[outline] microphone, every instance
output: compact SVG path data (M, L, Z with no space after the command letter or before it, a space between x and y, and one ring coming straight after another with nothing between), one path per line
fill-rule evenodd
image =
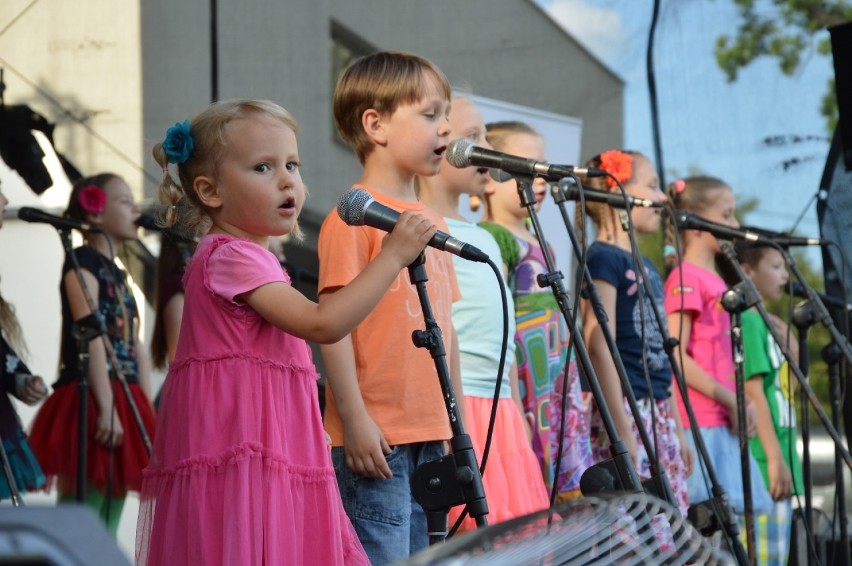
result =
M500 169L514 175L529 177L543 177L549 180L558 180L573 174L592 177L607 176L606 171L595 167L586 168L564 165L551 165L545 162L541 162L475 146L468 140L461 137L449 143L446 154L447 161L456 168L465 168L471 166L486 167Z
M611 192L591 188L584 185L582 188L578 187L574 180L570 179L564 179L557 184L551 186L551 190L555 199L560 195L566 200L578 201L581 200L581 192L586 201L598 202L605 203L612 207L626 209L628 204L632 207L657 208L662 208L666 205L662 203L647 199L622 194L621 192Z
M837 308L841 308L848 312L852 310L852 305L848 304L841 298L835 296L827 295L820 293L816 293L817 295L824 304ZM797 281L793 281L788 285L784 285L784 291L796 297L804 298L808 298L808 295L804 287Z
M338 216L349 226L360 226L365 225L388 232L392 231L400 215L398 211L389 208L376 201L365 189L353 189L344 194L340 199L337 206ZM488 255L472 245L463 242L441 231L437 231L428 243L428 245L472 261L487 263L489 259Z
M56 216L35 208L27 207L21 207L18 212L18 218L27 222L36 223L44 223L49 224L58 229L68 230L73 229L95 233L100 233L101 229L93 224L78 220L64 217Z
M139 216L135 222L137 226L149 231L154 231L159 232L180 242L189 243L196 243L196 240L192 237L182 232L171 227L162 226L154 215L144 213Z
M742 230L755 233L763 237L768 238L780 246L786 247L795 246L819 246L826 245L830 242L821 239L804 237L793 236L782 232L776 232L752 226L741 226Z
M673 216L675 224L679 229L693 229L708 232L718 238L729 240L746 240L754 242L771 242L771 240L756 233L741 229L734 228L710 221L703 218L690 212L681 210L676 210Z
M160 225L156 218L150 214L143 213L139 216L135 222L137 226L149 231L157 231L159 232L165 230L165 227Z

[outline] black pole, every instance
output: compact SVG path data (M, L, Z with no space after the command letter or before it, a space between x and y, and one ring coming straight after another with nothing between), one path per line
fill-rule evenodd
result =
M421 464L413 473L410 482L413 497L423 508L426 513L430 544L442 542L447 536L447 513L451 507L465 503L470 516L475 520L478 528L487 526L488 508L481 477L470 437L465 432L450 377L441 331L433 315L426 288L425 251L408 266L410 281L416 287L425 323L425 330L416 330L411 334L415 347L428 349L434 361L453 435L450 441L451 452L447 456Z
M737 433L739 442L743 491L743 499L747 549L749 564L757 564L755 540L755 533L753 495L751 481L751 455L747 427L746 403L744 365L744 348L742 332L742 313L758 303L760 298L756 293L754 286L741 282L731 288L723 294L722 305L731 315L731 335L732 349L735 365L735 391L739 426Z

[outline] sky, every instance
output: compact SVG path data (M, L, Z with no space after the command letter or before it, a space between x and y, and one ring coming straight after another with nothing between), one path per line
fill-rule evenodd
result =
M831 141L818 107L834 69L832 59L812 52L804 54L805 63L793 77L784 76L773 59L758 60L741 71L737 81L729 84L714 58L715 39L721 34L734 35L738 21L733 0L662 0L655 41L655 64L665 179L669 181L697 170L721 178L733 188L739 203L750 198L760 199L757 208L744 218L748 224L780 231L796 227L798 234L817 237L819 233L815 197ZM645 58L653 7L653 0L535 0L557 22L625 81L625 148L637 150L653 159L654 152ZM807 141L771 147L763 141L770 136L798 136ZM784 161L799 158L799 164L785 169ZM817 252L807 256L819 263Z

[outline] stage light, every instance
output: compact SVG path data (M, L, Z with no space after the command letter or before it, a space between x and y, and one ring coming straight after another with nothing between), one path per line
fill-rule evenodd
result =
M0 156L7 165L18 173L35 193L40 195L53 185L53 181L43 161L44 152L33 134L33 129L43 132L48 139L52 141L52 134L54 126L43 117L33 111L27 106L20 105L10 106L1 105L0 110Z

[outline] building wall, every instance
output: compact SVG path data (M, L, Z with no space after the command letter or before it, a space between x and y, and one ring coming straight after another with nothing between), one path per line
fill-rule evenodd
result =
M308 246L313 224L333 208L339 195L358 177L359 165L351 151L334 139L331 113L332 75L330 55L332 19L376 48L413 51L430 59L443 69L455 86L468 88L475 94L576 117L583 121L583 157L589 157L604 147L620 145L623 135L623 86L621 80L574 41L529 0L431 0L427 2L380 0L289 0L251 0L241 3L218 0L219 99L247 97L273 99L291 110L303 128L299 138L304 177L311 191L307 206ZM208 4L145 0L142 10L144 97L144 130L146 141L157 141L172 123L192 116L210 100L210 40ZM146 154L144 164L152 176L160 173Z

